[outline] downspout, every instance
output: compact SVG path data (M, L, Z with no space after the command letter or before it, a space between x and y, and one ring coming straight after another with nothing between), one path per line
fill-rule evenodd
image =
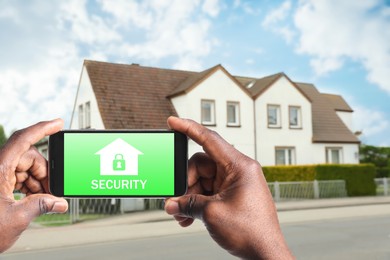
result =
M254 120L253 119L254 126L254 156L256 161L258 161L257 156L257 134L256 127L257 129L256 122L256 102L254 101L256 101L254 98L253 103L253 110Z

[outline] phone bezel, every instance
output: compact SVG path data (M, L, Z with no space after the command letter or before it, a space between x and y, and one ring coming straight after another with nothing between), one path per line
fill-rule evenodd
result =
M187 191L187 172L188 150L188 140L185 134L171 130L64 130L54 134L49 137L48 175L49 189L50 193L56 196L74 198L89 198L87 197L96 198L140 198L144 197L151 198L161 198L183 196ZM88 134L101 133L174 133L174 156L175 154L174 163L174 194L170 195L163 194L161 195L119 195L121 196L113 195L70 195L64 194L64 133L84 133Z

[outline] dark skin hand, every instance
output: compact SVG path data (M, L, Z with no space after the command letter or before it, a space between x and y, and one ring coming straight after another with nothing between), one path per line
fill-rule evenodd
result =
M174 217L182 227L190 226L196 218L202 220L212 238L223 248L233 255L246 259L294 259L288 248L281 231L274 203L259 163L241 153L223 139L215 132L204 127L191 120L180 119L172 116L167 121L170 128L183 133L203 147L205 153L197 153L188 162L188 193L181 197L166 199L165 211Z
M66 200L48 194L47 163L46 159L40 155L33 145L44 137L55 133L62 129L63 125L63 121L59 119L51 121L41 122L27 128L18 131L14 133L0 150L0 252L3 252L12 246L33 219L42 214L49 213L61 213L66 212L68 205ZM13 194L13 190L20 190L28 196L18 201L15 201Z

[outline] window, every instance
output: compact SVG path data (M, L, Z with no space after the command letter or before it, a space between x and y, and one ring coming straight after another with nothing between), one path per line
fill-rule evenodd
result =
M278 105L268 105L268 127L280 128L281 127L280 110L280 106Z
M227 126L239 126L240 124L240 117L239 102L227 102Z
M85 103L85 128L91 128L91 122L90 107L90 103L89 101Z
M293 147L278 147L280 148L275 148L275 165L291 165L295 164L295 148Z
M80 104L79 107L78 111L79 127L80 129L84 128L84 117L83 104Z
M201 123L204 125L216 125L215 116L215 102L212 100L202 100L201 103Z
M326 163L338 164L342 163L342 148L340 147L327 147L326 150Z
M290 106L289 109L289 124L290 128L300 128L302 127L301 120L301 108L296 106Z

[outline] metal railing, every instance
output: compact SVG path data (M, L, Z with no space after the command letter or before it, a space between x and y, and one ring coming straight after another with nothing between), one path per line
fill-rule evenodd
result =
M337 180L321 181L313 180L315 181L293 182L278 182L268 183L269 188L275 201L287 200L308 199L333 198L342 197L347 197L346 185L344 180Z
M56 225L69 224L90 219L99 218L110 215L117 214L122 214L133 211L156 209L163 209L162 199L73 199L68 199L69 205L69 209L67 213L63 214L49 214L38 217L35 222L42 225ZM330 198L347 197L347 192L345 180L316 181L294 182L276 182L268 183L269 188L275 201L292 200L311 199ZM390 195L390 179L386 178L374 179L377 186L377 196L386 196ZM19 199L25 195L16 193L14 198Z
M389 196L390 194L390 178L376 178L374 179L376 186L376 192L377 196Z

